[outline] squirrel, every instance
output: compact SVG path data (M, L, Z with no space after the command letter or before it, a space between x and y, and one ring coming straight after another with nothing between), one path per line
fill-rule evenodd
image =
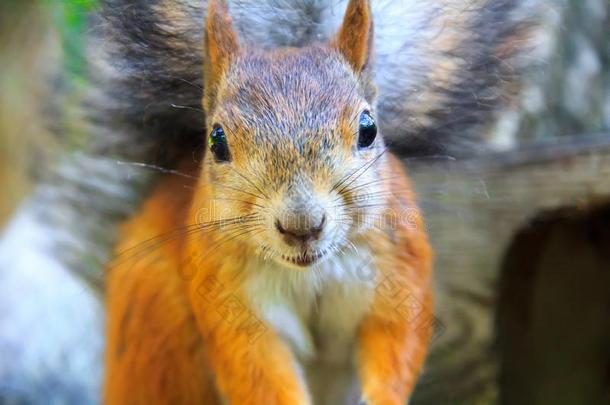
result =
M373 23L368 0L350 0L339 32L329 43L267 50L241 45L224 0L210 0L205 28L203 109L206 116L209 148L200 165L186 165L187 180L170 175L159 184L138 214L123 229L114 264L108 269L106 293L107 325L106 371L104 398L106 404L165 403L298 404L348 404L349 390L357 374L364 404L404 404L411 394L424 361L430 335L431 302L431 251L406 173L399 161L388 152L375 122L376 112L375 88L371 80L373 37ZM143 240L154 240L157 234L166 237L153 248L122 256ZM411 320L411 302L421 306Z
M12 327L0 327L0 349L27 346L27 350L6 352L16 361L0 365L0 373L20 388L12 390L0 385L0 400L24 393L27 403L96 403L99 395L104 310L97 299L106 296L107 282L116 279L111 268L126 266L140 256L144 260L180 258L180 266L170 262L167 268L179 268L180 286L190 279L193 269L205 268L207 251L218 244L218 255L239 244L227 261L240 254L245 235L222 244L213 242L197 252L179 245L177 231L131 248L145 239L194 220L188 210L195 195L187 195L187 190L200 191L195 180L206 176L192 162L209 163L214 155L205 144L205 129L220 123L232 164L217 167L227 168L245 158L261 159L262 150L253 153L232 142L236 129L231 122L207 117L201 106L202 92L207 92L202 22L208 6L208 0L99 0L98 10L90 15L86 37L88 77L82 108L83 123L66 116L70 129L86 136L81 145L62 157L21 207L0 240L0 294L2 305L12 308L4 322ZM358 74L352 65L352 75L363 79L357 83L368 106L368 116L356 116L346 127L373 121L384 137L375 140L375 151L383 145L401 158L436 155L461 157L477 152L484 144L482 134L496 112L517 88L519 73L529 65L522 55L532 47L529 39L538 25L538 3L525 0L454 0L414 1L376 0L369 6L376 22L374 33L364 30L375 46L367 50L373 62ZM241 51L256 48L267 51L288 47L297 59L297 49L329 42L340 29L348 1L235 0L227 3ZM378 187L387 187L398 200L413 201L407 179L384 179L388 173L402 173L394 157L387 151L362 175L369 178L376 173L380 182L365 185L358 191L375 194ZM310 268L350 266L356 282L371 276L366 250L350 242L344 250L324 253ZM226 185L253 194L261 193L236 178ZM267 171L257 187L271 190L278 186ZM410 225L419 222L419 213L406 202ZM277 262L279 252L269 245L261 255ZM215 221L201 210L200 222L209 228ZM281 126L297 121L289 115L275 121ZM308 354L315 341L299 338ZM181 379L185 386L203 390L204 384L188 385L193 379ZM291 268L289 274L302 278L305 269ZM213 381L212 367L197 369ZM315 118L305 114L298 118L303 126ZM111 259L111 251L120 239L116 252L128 251ZM273 126L262 132L271 136L281 127ZM334 225L329 221L320 232L320 238ZM158 387L172 377L158 375ZM397 396L413 388L398 385ZM214 183L222 181L226 174L216 169L217 178ZM356 309L359 299L341 306ZM139 170L142 165L168 174ZM421 298L421 307L432 309L426 298ZM279 166L288 168L296 162L288 159ZM326 171L311 169L308 175L321 175ZM190 347L199 347L199 331ZM130 223L119 233L119 224L131 219ZM330 99L328 106L335 108L340 100ZM312 56L304 73L313 71ZM269 153L281 147L279 143L269 146ZM159 335L177 320L172 317ZM82 290L83 280L93 291ZM204 106L205 111L216 111L216 107ZM321 53L320 45L308 49ZM309 381L312 396L316 383ZM317 83L329 77L320 74ZM325 94L319 103L333 95Z

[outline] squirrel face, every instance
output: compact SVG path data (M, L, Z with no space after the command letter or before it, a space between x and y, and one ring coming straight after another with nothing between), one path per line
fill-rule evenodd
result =
M286 266L304 267L320 261L352 245L353 238L371 227L384 207L382 177L385 147L375 125L371 86L367 79L370 25L368 4L363 1L351 1L338 40L329 45L315 45L301 49L282 49L270 51L240 49L224 3L213 0L210 5L206 35L205 97L203 102L207 113L209 153L205 156L203 175L216 211L215 218L248 218L248 229L254 229L243 242ZM366 35L345 35L355 29L364 30Z

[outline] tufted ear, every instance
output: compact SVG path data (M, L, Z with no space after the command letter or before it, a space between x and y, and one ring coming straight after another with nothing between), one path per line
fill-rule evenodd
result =
M371 57L373 41L373 23L370 5L368 0L350 0L348 4L342 25L333 43L350 64L356 72L361 72L367 67Z
M219 85L223 79L232 61L239 52L239 43L237 34L233 28L227 5L225 0L210 0L209 2L204 37L204 95L203 106L206 112L213 110L216 101Z

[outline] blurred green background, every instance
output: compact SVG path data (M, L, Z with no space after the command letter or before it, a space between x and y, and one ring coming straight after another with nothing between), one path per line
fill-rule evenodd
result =
M44 171L45 163L52 159L60 144L62 149L72 144L79 131L69 131L77 122L70 123L69 117L73 116L71 106L77 104L82 90L86 85L86 65L84 49L89 12L95 7L95 0L72 0L68 1L48 0L35 1L7 0L0 2L0 179L4 191L0 200L0 223L4 223L16 205L30 188L32 178Z

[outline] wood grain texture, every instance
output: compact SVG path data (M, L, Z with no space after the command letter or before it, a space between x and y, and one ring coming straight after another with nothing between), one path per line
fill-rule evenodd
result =
M500 267L506 251L516 233L540 213L566 206L584 210L590 203L610 196L610 138L607 134L568 142L540 144L511 152L492 155L481 158L458 162L447 159L433 159L429 161L406 161L425 216L432 245L436 255L435 274L437 293L437 315L444 327L444 332L435 341L428 361L427 372L420 382L412 404L485 404L497 402L499 397L498 376L498 353L495 344L495 318Z

